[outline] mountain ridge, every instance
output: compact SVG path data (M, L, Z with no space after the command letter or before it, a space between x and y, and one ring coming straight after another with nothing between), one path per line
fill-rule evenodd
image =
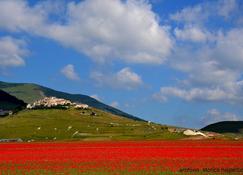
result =
M132 115L110 106L103 103L87 95L79 94L72 94L55 90L44 86L32 83L11 83L0 81L0 89L21 100L22 100L27 103L32 103L37 100L47 97L53 96L58 98L62 98L76 102L83 103L95 108L117 115L131 119L142 121L146 121L144 120Z

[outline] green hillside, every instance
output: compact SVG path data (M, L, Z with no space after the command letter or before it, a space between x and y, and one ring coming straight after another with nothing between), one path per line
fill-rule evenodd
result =
M167 126L160 125L141 121L137 121L107 113L97 109L92 108L87 110L78 110L74 109L60 110L56 109L36 110L24 110L13 116L4 118L0 118L0 139L22 138L25 142L30 140L34 141L65 140L118 140L163 139L176 139L184 137L182 134L174 133L169 133ZM93 112L97 114L96 116L89 115Z
M112 107L102 103L95 99L85 95L75 94L71 94L58 91L38 85L34 84L20 83L11 83L1 82L0 80L0 89L22 100L27 103L32 103L37 100L47 97L53 96L58 98L62 98L76 102L87 104L92 107L117 115L122 116L133 119L142 121L143 120L131 115Z

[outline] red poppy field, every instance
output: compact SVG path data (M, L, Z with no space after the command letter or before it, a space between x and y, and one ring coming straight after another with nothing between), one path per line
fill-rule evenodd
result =
M6 143L0 144L0 170L1 174L243 174L243 142L239 141L217 141L213 140L211 141L130 141L108 142L71 142L41 143Z

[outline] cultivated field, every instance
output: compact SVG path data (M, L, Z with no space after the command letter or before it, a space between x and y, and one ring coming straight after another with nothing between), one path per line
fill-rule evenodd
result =
M191 174L243 174L243 142L239 141L220 141L213 140L209 141L132 141L82 142L24 143L8 143L0 144L0 170L1 174L135 174Z

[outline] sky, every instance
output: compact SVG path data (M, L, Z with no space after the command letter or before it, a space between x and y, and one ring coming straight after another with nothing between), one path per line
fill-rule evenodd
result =
M195 128L200 128L211 123L227 120L243 120L243 1L238 0L129 0L0 0L0 81L34 83L70 93L88 95L124 111L144 119L164 124Z

